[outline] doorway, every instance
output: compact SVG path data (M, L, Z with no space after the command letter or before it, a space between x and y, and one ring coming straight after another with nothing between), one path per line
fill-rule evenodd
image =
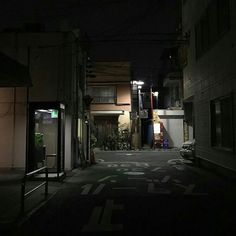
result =
M103 148L104 148L104 144L105 146L107 142L109 142L113 141L111 140L116 138L118 130L118 116L96 116L94 117L95 131L95 135L97 138L97 146Z
M28 172L32 171L41 167L46 164L48 168L49 177L61 177L64 173L64 122L65 118L64 109L64 105L56 102L33 102L29 104L29 153L27 163L27 168Z

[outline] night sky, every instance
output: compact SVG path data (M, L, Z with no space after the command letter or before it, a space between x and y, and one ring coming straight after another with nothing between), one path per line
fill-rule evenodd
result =
M140 1L134 0L39 0L1 0L0 7L0 28L3 29L9 27L21 27L24 23L35 22L41 23L45 25L47 30L59 30L61 26L69 25L73 28L80 28L83 32L87 34L91 42L90 52L92 60L127 60L132 62L134 78L144 80L148 82L152 79L155 86L161 68L160 56L164 48L175 46L176 42L171 41L177 37L177 31L180 20L180 13L179 8L180 0L144 0Z

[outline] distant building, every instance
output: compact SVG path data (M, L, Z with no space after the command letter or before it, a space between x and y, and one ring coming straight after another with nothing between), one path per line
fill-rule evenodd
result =
M110 138L115 138L119 132L125 131L130 133L131 92L131 84L130 86L131 76L130 63L125 61L117 62L95 62L93 66L93 71L95 76L87 78L88 88L87 93L93 98L90 109L91 111L91 116L94 125L91 130L97 138L97 146L104 148L104 143Z
M236 156L235 152L236 142L236 80L236 69L235 65L236 57L236 43L235 45L236 30L235 26L236 20L236 2L233 0L190 0L188 1L183 1L182 12L182 17L183 35L189 36L189 45L187 49L186 60L186 64L183 73L183 78L185 111L191 132L190 138L196 138L196 156L202 164L207 164L210 166L217 166L219 170L236 171Z

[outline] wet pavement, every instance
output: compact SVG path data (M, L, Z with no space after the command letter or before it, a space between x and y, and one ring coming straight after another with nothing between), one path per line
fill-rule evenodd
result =
M224 235L235 235L235 188L233 182L228 182L209 172L184 163L177 152L141 152L100 152L96 153L97 164L83 170L77 169L72 171L71 177L67 177L51 198L26 217L20 220L9 230L4 235L122 235L144 234L149 235Z

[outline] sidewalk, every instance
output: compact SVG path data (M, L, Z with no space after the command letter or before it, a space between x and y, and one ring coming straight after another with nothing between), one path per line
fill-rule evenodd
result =
M48 196L49 197L45 198L44 191L44 186L40 188L33 193L29 196L25 198L25 210L23 215L20 211L21 207L21 182L24 175L24 170L20 169L0 169L0 228L0 232L7 230L14 224L18 221L22 220L32 214L36 210L47 202L62 186L62 182L49 181L48 188ZM40 184L40 181L30 181L26 183L26 191L28 191Z

